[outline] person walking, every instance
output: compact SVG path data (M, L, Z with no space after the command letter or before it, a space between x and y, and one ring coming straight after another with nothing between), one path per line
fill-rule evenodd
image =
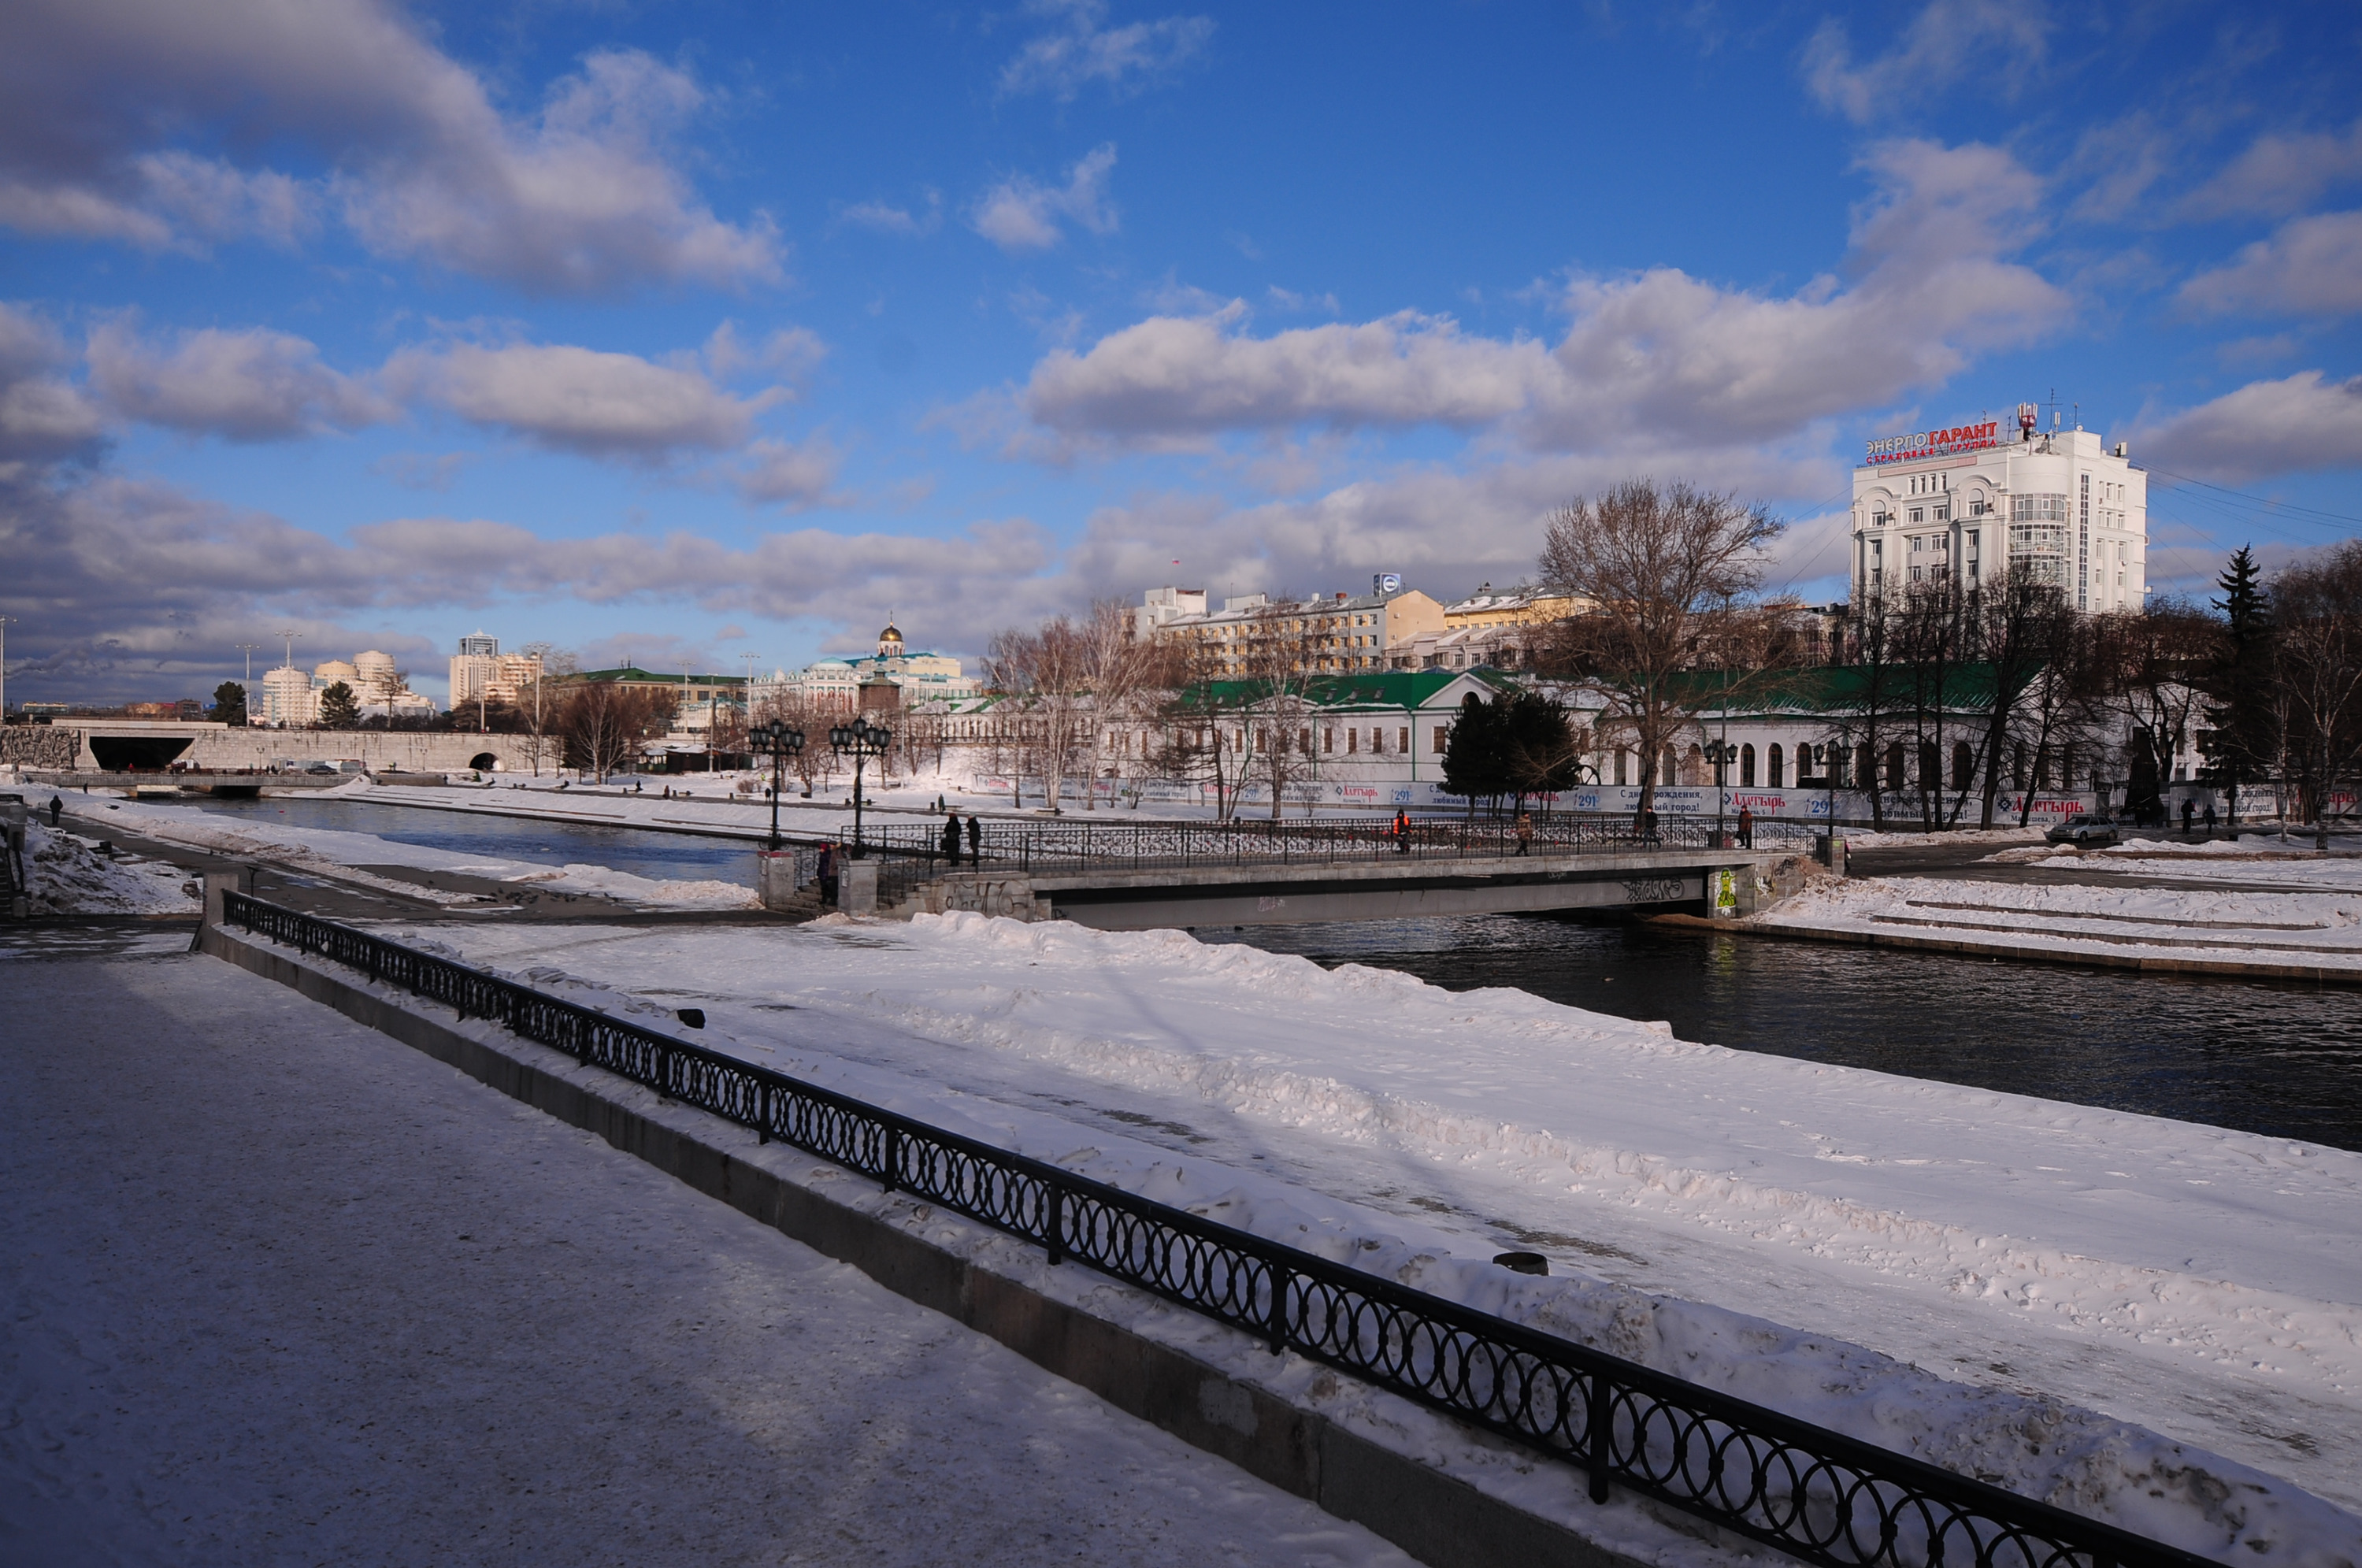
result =
M1409 824L1407 810L1398 807L1393 824L1392 831L1396 839L1397 853L1407 855L1408 850Z
M2217 814L2215 806L2210 798L2204 808L2203 818L2207 840L2211 841L2214 835L2217 823Z
M837 901L838 887L838 860L837 846L832 842L823 845L819 856L816 869L816 878L821 889L821 901L823 907L833 907Z
M1652 805L1642 813L1642 835L1645 841L1653 845L1659 841L1659 830L1658 814Z
M955 815L947 818L940 841L943 853L949 867L956 867L959 863L962 833L959 821Z
M2185 839L2191 837L2193 834L2193 821L2195 813L2195 801L2191 798L2185 797L2181 803L2181 812Z
M1534 832L1533 825L1529 815L1525 810L1519 810L1515 823L1515 834L1517 845L1515 855L1520 856L1528 856L1531 848Z
M1742 805L1738 816L1738 823L1740 847L1751 849L1754 820L1749 807Z
M966 830L969 853L969 862L972 867L980 867L981 832L980 821L972 812L967 818Z
M58 828L62 810L62 801L54 793L48 808L52 829Z

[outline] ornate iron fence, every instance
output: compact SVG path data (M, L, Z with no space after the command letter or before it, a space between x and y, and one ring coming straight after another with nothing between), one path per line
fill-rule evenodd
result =
M1100 869L1211 865L1314 865L1394 857L1440 860L1712 848L1716 829L1711 823L1687 818L1661 818L1654 834L1636 834L1628 818L1534 816L1523 834L1512 822L1432 817L1414 819L1401 834L1385 820L1213 823L1170 821L1107 823L979 821L981 863L1026 872L1068 867ZM892 859L921 861L932 867L944 861L941 825L923 822L866 824L864 839L870 851ZM1753 823L1752 848L1809 850L1816 830L1807 823L1760 822ZM977 864L963 835L960 863ZM1725 825L1737 848L1736 827Z
M2208 1560L1290 1247L436 956L239 893L225 894L226 921L480 1019L738 1124L1044 1248L1051 1264L1073 1261L1302 1355L1576 1467L1596 1503L1618 1485L1823 1568L2201 1568Z

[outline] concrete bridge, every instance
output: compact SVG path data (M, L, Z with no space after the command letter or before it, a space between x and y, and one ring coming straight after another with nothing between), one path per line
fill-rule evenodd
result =
M909 909L936 912L961 910L1027 919L1062 919L1101 929L1189 928L1611 908L1730 918L1749 913L1800 889L1808 860L1794 852L1643 848L1577 854L1423 858L1382 856L1338 861L1149 867L1133 864L945 872L911 888Z
M359 762L373 772L445 773L532 770L535 741L531 735L384 730L275 730L201 721L118 720L93 719L42 725L10 725L0 735L0 764L40 770L160 772L173 765L207 772L292 771L316 763ZM543 767L555 764L555 742L541 742Z

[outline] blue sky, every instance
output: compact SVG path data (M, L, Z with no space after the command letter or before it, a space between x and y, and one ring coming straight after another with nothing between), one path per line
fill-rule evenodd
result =
M2153 469L2151 580L2194 589L2247 540L2269 561L2362 531L2362 17L2347 6L629 6L25 0L0 76L0 584L11 699L193 695L241 668L237 645L298 629L300 663L382 646L436 691L454 638L475 628L654 667L788 665L864 644L890 613L916 642L971 654L997 629L1175 580L1221 591L1354 589L1386 569L1442 598L1526 574L1552 507L1632 473L1687 477L1766 501L1793 521L1770 578L1812 599L1842 594L1839 503L1862 439L2057 397Z

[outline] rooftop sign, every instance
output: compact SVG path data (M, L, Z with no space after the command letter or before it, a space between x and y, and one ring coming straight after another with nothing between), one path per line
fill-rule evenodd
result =
M1990 448L1999 446L1997 420L1930 430L1867 442L1869 465L1878 466Z

